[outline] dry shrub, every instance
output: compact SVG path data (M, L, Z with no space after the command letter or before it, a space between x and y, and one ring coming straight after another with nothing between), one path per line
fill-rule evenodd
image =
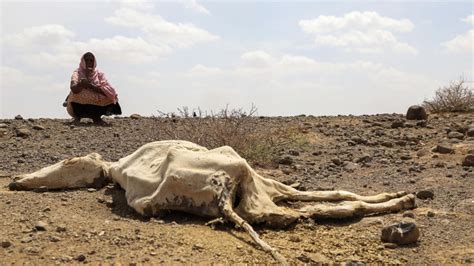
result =
M440 88L436 91L435 96L432 100L424 100L423 105L427 111L432 113L451 112L474 112L474 95L472 89L465 85L465 81L462 77L456 81L452 81L449 86L445 86Z
M168 139L185 140L193 142L210 149L226 145L231 147L253 165L268 166L275 163L281 152L284 148L291 147L301 147L307 144L305 136L300 132L301 130L296 126L284 128L278 127L269 123L264 123L265 118L256 116L257 109L253 104L249 111L245 111L242 109L229 109L228 106L218 112L212 112L204 114L199 108L197 112L190 113L187 107L180 108L177 113L166 113L160 112L156 118L159 122L154 132L158 139L164 140Z

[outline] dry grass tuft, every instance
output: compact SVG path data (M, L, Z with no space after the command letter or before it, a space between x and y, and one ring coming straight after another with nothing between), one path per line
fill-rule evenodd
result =
M185 140L193 142L210 149L226 145L231 147L235 150L252 165L267 166L274 164L279 157L282 150L288 147L303 147L308 144L306 137L297 126L282 128L273 127L270 125L262 124L265 118L257 116L257 109L253 104L249 111L245 111L241 108L237 109L230 109L227 107L217 112L212 112L204 114L199 108L197 112L190 113L187 107L179 108L177 113L166 113L160 112L156 118L159 122L155 130L155 134L159 140L174 139Z
M460 80L452 81L450 85L440 88L436 91L435 96L432 100L424 100L423 105L427 111L432 113L453 112L474 112L474 97L473 90L466 85L464 78L461 77Z

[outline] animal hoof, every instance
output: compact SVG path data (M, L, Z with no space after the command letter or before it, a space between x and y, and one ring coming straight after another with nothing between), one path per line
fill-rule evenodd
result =
M381 240L384 242L388 242L403 245L414 243L419 239L420 233L418 228L416 224L412 222L399 222L401 223L396 223L383 228L381 235Z
M400 191L396 193L397 197L398 198L406 195L408 194L404 191Z
M412 209L416 207L416 200L415 202L416 196L413 194L409 194L403 197L403 208L406 209Z
M15 181L11 182L8 186L10 191L11 190L24 190L23 186L19 183Z

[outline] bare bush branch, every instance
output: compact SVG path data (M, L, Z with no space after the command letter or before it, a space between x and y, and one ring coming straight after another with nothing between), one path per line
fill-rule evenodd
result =
M301 142L300 131L297 127L279 128L274 128L270 126L262 130L262 124L263 118L257 117L257 110L256 106L252 104L251 108L247 111L241 108L231 109L227 106L219 111L215 112L211 111L209 115L203 115L203 112L199 108L190 115L188 107L178 108L178 114L168 113L158 111L156 127L154 131L157 139L163 140L170 139L185 140L193 142L211 149L214 148L227 145L232 147L252 164L264 165L268 165L273 163L279 155L279 151L283 148Z
M458 81L452 81L449 86L445 86L438 89L435 93L435 97L431 100L425 100L422 105L430 112L434 113L449 112L474 112L474 97L473 90L466 85L463 76Z

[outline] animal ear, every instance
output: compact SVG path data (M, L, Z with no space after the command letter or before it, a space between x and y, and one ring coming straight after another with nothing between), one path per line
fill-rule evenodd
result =
M75 158L69 159L64 160L63 163L65 165L72 165L78 162L80 158L76 157Z

